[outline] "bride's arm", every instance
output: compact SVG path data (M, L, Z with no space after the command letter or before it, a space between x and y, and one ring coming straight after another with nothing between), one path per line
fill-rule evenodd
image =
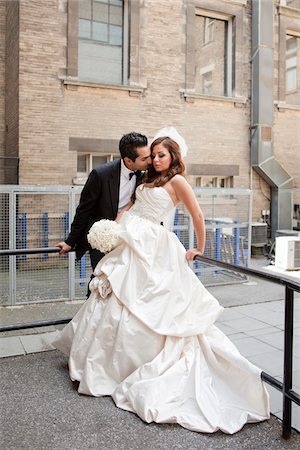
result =
M197 240L197 249L189 249L186 254L187 260L193 260L196 255L203 254L205 246L205 240L206 236L205 227L205 223L203 214L192 188L183 176L177 175L172 179L172 185L179 200L179 201L183 202L185 206L190 214L192 218L195 232Z
M131 200L118 214L115 220L116 222L120 222L119 221L123 215L124 213L125 212L129 210L133 205L133 203Z

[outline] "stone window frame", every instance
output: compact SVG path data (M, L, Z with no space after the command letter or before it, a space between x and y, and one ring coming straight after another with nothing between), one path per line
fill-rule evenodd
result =
M128 68L127 81L120 85L112 85L101 83L94 83L78 79L78 30L79 8L79 0L69 0L67 11L67 63L66 78L63 80L65 85L93 87L111 89L128 90L131 95L138 95L144 92L145 88L140 77L140 28L141 24L140 1L125 0L124 10L124 14L128 13L128 24L129 36L125 37L125 48L128 42L128 62L127 66ZM126 68L123 75L126 76Z
M286 6L278 6L279 26L279 34L278 65L279 69L278 74L278 101L276 102L279 108L289 107L297 109L300 109L300 104L290 104L286 102L286 35L292 35L296 37L300 37L300 11L294 8ZM300 70L299 62L298 64L299 70Z
M195 0L190 2L187 6L186 59L186 74L185 85L181 92L186 101L194 101L195 98L203 98L237 102L238 103L247 103L248 91L243 76L244 52L245 54L244 43L244 28L247 0L218 0ZM229 20L232 22L233 32L235 37L232 43L232 92L231 96L219 96L200 94L195 91L195 54L196 50L195 37L196 19L197 11L204 15L206 11L208 16L223 20Z

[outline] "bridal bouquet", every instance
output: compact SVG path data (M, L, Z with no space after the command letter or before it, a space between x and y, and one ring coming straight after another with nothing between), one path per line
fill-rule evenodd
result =
M121 225L114 221L106 219L101 219L93 224L89 231L87 237L88 241L92 248L99 250L103 253L107 253L114 249L121 241L120 235L121 229Z

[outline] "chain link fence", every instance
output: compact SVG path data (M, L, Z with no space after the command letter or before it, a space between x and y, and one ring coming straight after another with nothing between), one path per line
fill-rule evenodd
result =
M1 185L0 190L0 249L16 249L52 247L67 236L79 200L82 187L56 186L15 186ZM92 271L88 254L84 256L79 262L75 261L75 254L73 252L65 256L54 254L6 256L0 256L0 305L13 305L82 299L85 297L90 276ZM251 214L251 191L242 189L219 189L195 188L195 193L205 217L207 234L205 256L239 265L248 266L251 246L250 220ZM195 272L204 285L230 284L245 281L245 275L231 272L197 262L192 265ZM174 232L186 248L195 247L195 238L192 221L184 207L180 205L176 210L172 223Z

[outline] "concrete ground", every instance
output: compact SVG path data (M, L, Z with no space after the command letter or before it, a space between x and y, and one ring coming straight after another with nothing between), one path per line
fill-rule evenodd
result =
M5 450L17 450L21 449L36 450L84 450L88 449L165 450L176 449L192 450L196 449L253 450L269 450L300 449L300 436L294 432L290 441L284 441L281 437L281 422L274 417L260 424L250 424L234 435L227 435L220 432L211 435L192 432L172 424L146 424L134 414L116 408L110 397L95 398L81 395L76 392L76 383L72 383L68 376L67 359L57 351L1 359L1 397L2 401L1 416L1 448Z
M233 436L217 433L211 436L193 433L174 425L147 425L134 415L117 409L110 398L95 399L78 395L75 384L69 381L66 358L56 351L43 352L53 349L49 343L54 327L50 328L2 333L0 337L0 351L2 370L2 384L5 409L2 415L5 449L43 449L89 449L99 448L108 449L134 449L143 447L147 449L193 448L220 449L269 449L300 448L300 436L296 433L288 444L280 439L280 423L274 416L270 421L260 424L246 426L243 431ZM216 324L234 343L242 354L266 372L282 381L284 287L249 277L245 283L208 288L226 309ZM1 323L21 322L59 318L74 315L83 302L68 302L63 303L22 306L0 309ZM293 379L295 392L300 392L300 297L298 293L295 298ZM280 392L268 386L271 400L271 410L279 419L282 414L282 398ZM293 405L293 426L300 431L300 407ZM255 268L264 267L267 263L263 257L252 260L251 266Z

